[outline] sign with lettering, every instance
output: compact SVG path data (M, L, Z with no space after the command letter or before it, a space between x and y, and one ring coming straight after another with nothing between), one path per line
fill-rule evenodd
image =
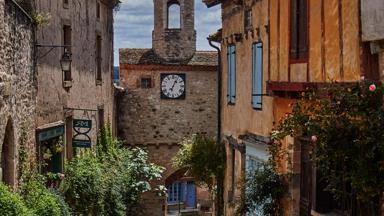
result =
M63 135L64 133L64 127L62 126L59 127L51 128L47 130L45 130L39 133L39 140L40 142L50 140L50 139L58 137Z
M73 122L73 128L75 132L75 134L73 137L72 142L72 146L78 148L91 148L92 144L90 136L88 135L92 128L92 120L86 120L78 119L74 119Z

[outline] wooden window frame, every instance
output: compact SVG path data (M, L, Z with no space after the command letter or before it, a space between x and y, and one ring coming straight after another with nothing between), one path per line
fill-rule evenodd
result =
M97 34L96 39L96 74L96 85L101 85L102 83L102 48L102 39L101 35Z
M300 63L304 63L308 62L309 52L309 0L290 0L289 3L289 60L290 64ZM294 12L295 5L299 5L295 9L299 8L301 2L307 4L301 8L305 11L299 12ZM300 19L301 15L305 12L306 19L304 20ZM301 40L302 37L306 40ZM293 20L296 18L297 20Z
M252 90L251 101L253 109L258 110L262 110L263 92L263 43L261 42L256 42L252 44ZM261 48L261 59L259 63L258 65L257 53L258 54L256 49ZM258 77L257 70L259 66L260 68L260 77ZM259 85L262 88L258 89Z

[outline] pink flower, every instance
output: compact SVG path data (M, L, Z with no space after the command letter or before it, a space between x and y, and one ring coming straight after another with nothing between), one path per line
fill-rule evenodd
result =
M317 136L313 135L311 138L312 143L316 143L318 139Z
M362 82L363 81L365 80L365 76L361 76L360 78Z
M376 85L375 84L371 84L369 87L369 91L374 92L376 89Z

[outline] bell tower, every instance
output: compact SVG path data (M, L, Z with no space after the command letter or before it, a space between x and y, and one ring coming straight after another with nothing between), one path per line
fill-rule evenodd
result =
M194 28L194 0L154 0L154 26L152 46L155 52L161 59L167 63L181 63L193 57L196 51L196 32Z

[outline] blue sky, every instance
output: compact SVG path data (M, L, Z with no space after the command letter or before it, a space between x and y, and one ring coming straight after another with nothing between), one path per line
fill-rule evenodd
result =
M114 42L115 46L114 52L115 58L115 65L118 66L118 48L151 48L152 44L153 16L153 0L123 0L119 11L115 13L114 33L115 38ZM195 0L195 28L197 32L197 50L211 50L206 39L208 35L214 32L221 27L221 14L219 5L209 9L203 4L201 0Z

